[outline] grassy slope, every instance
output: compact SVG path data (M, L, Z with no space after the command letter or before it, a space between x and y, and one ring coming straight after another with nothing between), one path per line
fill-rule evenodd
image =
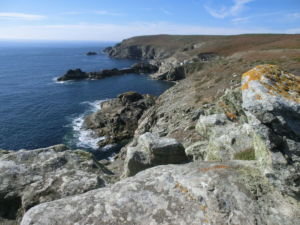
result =
M195 44L203 42L205 43L203 47L198 49L202 52L213 52L220 55L227 56L237 52L243 51L254 50L279 49L300 49L300 34L291 35L281 34L245 34L243 35L224 36L202 35L161 35L143 36L135 37L127 39L123 42L124 46L129 45L150 45L160 47L171 50L175 51Z

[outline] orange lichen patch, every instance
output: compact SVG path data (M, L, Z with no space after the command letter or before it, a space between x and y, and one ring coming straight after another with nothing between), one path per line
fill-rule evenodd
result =
M239 117L233 112L231 112L230 107L224 102L222 101L218 103L219 106L223 108L224 111L226 116L227 116L228 119L233 120L235 120Z
M179 189L182 193L187 193L188 191L188 189L179 183L177 182L176 181L175 188Z
M227 118L231 119L229 120L233 120L237 119L237 115L233 113L229 112L224 113L226 114Z
M261 100L262 99L261 95L257 94L255 96L256 100Z
M205 168L200 168L200 171L205 172L212 170L221 169L227 169L230 167L226 165L216 165L216 166Z
M245 81L240 89L245 90L249 88L249 82L254 81L258 81L267 89L269 94L274 95L281 96L287 99L295 102L300 103L300 78L292 74L282 71L279 67L275 65L271 65L267 64L268 65L261 65L257 66L253 69L243 74L243 78ZM256 97L257 101L261 99Z

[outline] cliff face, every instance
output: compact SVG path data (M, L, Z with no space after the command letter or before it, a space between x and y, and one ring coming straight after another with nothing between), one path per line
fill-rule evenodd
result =
M122 44L118 44L112 48L106 48L104 51L108 53L110 57L119 58L137 59L141 60L145 60L163 58L167 57L171 54L165 49L148 45L138 45L132 44L134 45L129 45L123 42Z
M300 35L276 35L258 34L256 35L215 36L185 35L164 35L142 36L126 39L112 47L105 48L105 52L111 57L118 58L127 58L131 59L146 60L160 69L152 76L155 79L175 81L180 80L191 74L200 70L201 64L211 61L219 61L224 58L226 62L229 57L238 55L238 58L242 58L251 62L258 60L275 60L279 58L283 48L289 51L282 54L293 54L296 61L297 59L296 52L292 53L294 49L299 49L299 39ZM242 57L240 57L240 54L246 54Z

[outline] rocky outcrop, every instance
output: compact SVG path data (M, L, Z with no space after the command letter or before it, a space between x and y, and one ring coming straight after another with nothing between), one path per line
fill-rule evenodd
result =
M71 70L73 69L68 70L66 74L61 77L57 78L57 81L61 81L74 80L87 79L88 77L87 73L82 71L82 70L78 68L79 69Z
M300 200L300 185L299 181L300 177L300 134L299 130L300 126L300 78L293 75L282 71L279 67L271 65L261 65L247 72L243 75L241 92L239 89L229 91L215 104L209 106L208 109L204 109L196 125L196 130L205 139L191 145L186 148L186 154L196 160L212 160L225 161L234 159L253 160L258 161L262 171L269 179L272 184L284 193L294 197Z
M122 141L127 141L131 139L138 125L138 121L141 117L144 111L155 103L155 97L148 95L142 95L138 93L134 92L127 92L118 96L117 98L110 100L101 103L101 110L86 117L85 119L84 128L93 130L97 137L105 136L106 138L102 141L98 142L100 146L104 146L108 144L118 143Z
M160 73L158 72L154 74L153 74L150 76L154 79L161 80L173 81L177 81L185 78L186 74L184 66L176 66L178 67L173 67L169 69L171 70L165 70L165 72Z
M254 131L254 142L255 154L264 172L269 178L272 183L283 192L300 199L300 130L300 78L294 75L281 70L278 66L270 65L261 65L243 74L242 83L243 107L247 115L250 124Z
M141 171L154 166L168 164L175 164L184 163L188 161L188 160L185 154L184 147L178 142L175 139L163 137L159 137L151 133L146 133L140 136L139 136L137 145L134 147L128 147L127 149L124 170L124 177L132 176Z
M38 205L27 212L23 218L21 225L82 224L101 224L114 225L119 224L128 225L134 224L153 225L170 224L174 225L185 224L193 225L200 224L209 224L213 225L228 224L238 225L242 224L281 225L292 225L299 224L300 218L299 202L286 196L282 196L278 191L274 190L266 178L252 164L238 161L223 163L197 162L181 165L158 166L139 173L133 177L125 179L115 184L110 188L105 188L94 190L84 194Z
M101 164L94 160L93 156L87 152L79 150L69 150L63 145L58 145L47 148L31 150L10 151L0 157L0 224L15 224L27 210L36 205L45 202L56 200L64 197L83 193L106 185L110 172L104 168Z
M64 75L58 78L57 81L79 80L84 79L101 79L117 75L130 74L130 73L141 74L155 73L158 69L156 66L148 63L142 63L144 62L140 63L137 63L126 69L116 69L116 68L108 70L104 70L97 72L84 72L79 69L72 70L66 71L68 72Z

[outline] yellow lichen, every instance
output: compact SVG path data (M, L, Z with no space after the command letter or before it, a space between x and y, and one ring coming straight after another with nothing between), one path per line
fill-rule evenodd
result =
M241 88L243 90L249 89L249 83L252 81L258 81L267 89L269 94L274 95L281 96L287 99L295 102L300 103L300 78L292 74L282 71L279 67L275 65L271 65L267 64L268 65L261 65L257 66L253 69L243 74L243 78L244 82ZM261 100L261 96L256 96L256 100Z

